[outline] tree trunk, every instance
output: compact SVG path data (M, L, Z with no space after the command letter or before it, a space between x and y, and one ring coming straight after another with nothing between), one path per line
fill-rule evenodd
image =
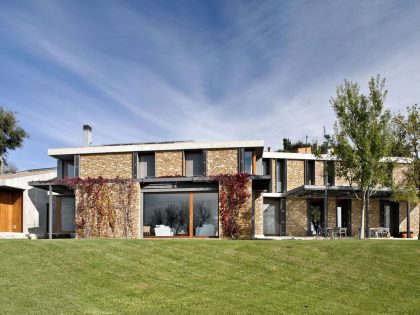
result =
M359 233L359 237L360 239L364 239L365 237L365 220L366 202L366 191L363 191L362 196L362 203L361 220L360 229Z
M365 215L366 213L365 226L366 231L365 234L366 238L368 238L370 237L369 232L369 201L369 192L367 192L366 195L366 208Z
M4 174L4 161L2 156L0 156L0 173L1 175Z

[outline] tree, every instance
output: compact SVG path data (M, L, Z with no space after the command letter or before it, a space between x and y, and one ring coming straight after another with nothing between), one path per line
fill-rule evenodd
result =
M393 185L393 199L397 201L407 202L407 227L409 224L409 203L420 203L420 159L419 155L420 145L420 121L419 108L417 104L407 108L407 115L405 116L400 113L392 118L393 144L393 154L399 154L396 156L403 156L409 159L405 169L403 171L403 177L402 181ZM420 233L418 237L420 238Z
M336 174L348 181L356 197L362 201L360 228L360 237L364 239L365 223L365 218L368 218L369 198L376 192L378 185L384 183L389 175L387 164L383 162L383 158L389 156L390 148L390 136L389 123L391 117L389 111L384 110L384 102L386 97L385 82L379 75L375 78L372 77L368 84L369 91L367 95L361 94L359 84L345 80L343 85L338 86L336 94L330 101L337 118L334 127L334 134L324 136L325 140L332 149L329 154L331 158L336 159Z
M5 164L7 164L6 160L7 156L9 150L14 150L23 146L24 139L29 138L29 134L25 130L19 126L14 112L3 109L0 105L0 174L3 174L3 169Z

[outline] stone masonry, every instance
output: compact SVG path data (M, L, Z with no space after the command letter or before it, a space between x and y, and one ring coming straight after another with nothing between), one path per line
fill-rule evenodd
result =
M183 151L156 151L156 177L160 177L183 176Z
M262 192L258 191L257 191L255 192L254 193L254 207L255 227L255 235L263 235L263 196Z
M207 171L206 169L207 176L216 176L220 174L234 174L238 173L238 149L209 149L207 152Z
M307 230L307 224L308 220L307 215L307 198L287 198L286 203L286 230L288 236L306 236L308 231Z
M324 185L324 161L315 161L315 185L321 186Z
M304 185L304 161L302 160L288 160L287 163L287 190L291 190L300 186Z
M411 203L410 206L410 230L413 231L413 237L415 238L417 237L419 233L420 209L420 204L415 204ZM405 231L407 231L407 203L403 202L399 202L399 218L400 222L399 227L400 232Z
M107 178L114 178L118 177L126 179L132 178L132 153L106 153L104 154L88 154L80 155L80 177L83 178L91 177L96 178L100 176Z

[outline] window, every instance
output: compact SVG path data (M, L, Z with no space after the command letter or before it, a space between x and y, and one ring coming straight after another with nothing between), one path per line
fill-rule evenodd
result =
M249 151L247 149L244 153L244 172L249 174L253 174L253 151Z
M139 159L138 170L139 178L154 177L155 175L155 154L153 153L139 153Z
M185 176L200 176L204 175L204 163L203 152L201 151L192 151L188 152L185 152Z
M307 160L305 164L306 168L305 169L305 185L315 185L315 161L313 160Z
M63 161L63 178L73 178L75 175L74 161Z
M276 167L276 192L280 192L279 193L285 192L286 188L286 161L284 160L277 160Z
M331 186L335 186L335 165L334 161L328 161L326 162L327 180L327 184Z
M144 236L169 237L218 237L218 192L189 192L187 193L144 193L144 225L143 230Z
M265 159L263 159L262 162L262 170L263 174L261 175L271 175L270 168L270 164L271 160Z

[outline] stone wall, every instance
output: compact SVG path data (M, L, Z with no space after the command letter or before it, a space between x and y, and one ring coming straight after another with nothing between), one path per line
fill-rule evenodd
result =
M324 185L324 161L315 161L315 185L322 186Z
M398 164L394 167L393 171L392 176L393 183L396 185L402 184L404 182L405 176L405 172L407 172L409 168L409 165L405 164Z
M369 227L371 228L375 228L380 226L380 215L381 217L380 208L380 200L378 199L369 198Z
M337 220L336 199L334 198L328 198L328 227L331 228L336 227L337 225Z
M164 177L179 176L183 176L183 151L156 151L156 177Z
M262 192L258 191L254 191L254 208L255 228L255 235L263 235L263 196Z
M126 185L106 184L109 190L108 199L114 211L115 225L114 231L112 231L109 224L104 221L105 225L101 230L101 235L94 234L87 237L98 238L126 238L124 230L125 227L124 220L126 208L124 208L124 203L127 199L128 193L128 184ZM131 238L140 238L140 186L137 182L133 183L131 211L129 216L131 221ZM79 202L81 197L79 191L76 190L75 195L75 216L80 215L79 210ZM80 238L85 237L81 231L76 228L76 238ZM89 225L93 230L97 231L97 220L91 225ZM126 203L125 207L130 207ZM91 207L89 211L93 210Z
M413 237L416 239L419 233L420 215L420 204L415 204L411 203L410 206L410 230L413 231ZM403 202L399 202L399 216L400 221L399 228L400 232L403 231L407 231L407 203Z
M304 185L304 161L302 160L288 160L287 163L287 189L288 191L300 186Z
M286 203L286 231L288 236L307 236L308 231L307 228L307 224L308 220L307 215L307 198L287 198Z
M277 193L277 166L276 159L272 159L270 160L271 166L271 192L275 193L276 191Z
M114 178L118 177L126 179L132 178L132 153L107 153L103 154L86 154L80 155L80 177L83 178L91 177L94 178L101 176L105 178Z
M354 198L353 197L351 205L352 207L351 213L352 219L352 234L355 239L359 236L359 228L361 223L361 219L362 203L360 199Z
M206 169L207 176L216 176L220 174L234 174L238 173L238 149L209 149L207 152L207 171Z

